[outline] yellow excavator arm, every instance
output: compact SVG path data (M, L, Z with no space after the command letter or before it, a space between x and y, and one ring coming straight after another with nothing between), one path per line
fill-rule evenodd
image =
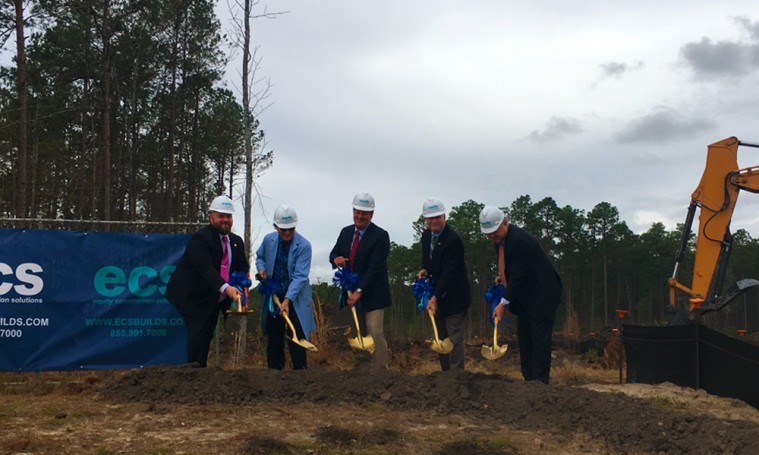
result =
M759 145L742 142L733 136L708 146L706 166L699 185L693 193L687 215L672 277L669 279L670 293L670 304L675 305L677 298L677 290L688 294L692 310L707 301L713 308L716 304L716 300L722 296L722 285L732 244L732 236L729 229L739 191L759 192L759 166L739 169L737 161L738 146L759 147ZM700 208L698 233L696 239L695 259L691 286L688 287L677 280L677 271L685 253L690 236L696 208ZM718 306L723 307L727 302Z

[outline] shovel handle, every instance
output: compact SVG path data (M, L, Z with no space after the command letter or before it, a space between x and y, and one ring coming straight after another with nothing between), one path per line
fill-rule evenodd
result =
M498 327L498 322L499 324L501 318L497 317L494 319L493 340L493 347L494 351L498 349L499 348L497 339L498 339L497 329Z
M276 305L279 307L281 314L290 328L293 334L293 339L297 339L297 335L294 326L286 313L282 311L282 305L278 297L274 294L273 293L272 298Z
M364 347L363 339L361 335L359 323L355 306L351 306L351 310L354 320L356 327L357 333L357 337L363 349Z
M430 317L433 329L435 340L435 342L439 345L441 344L438 333L438 331L433 313L432 311L428 310L428 313Z

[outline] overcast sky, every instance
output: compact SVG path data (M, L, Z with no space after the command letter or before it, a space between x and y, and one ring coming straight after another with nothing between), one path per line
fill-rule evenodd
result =
M469 199L504 207L525 193L535 202L550 195L559 204L588 211L604 200L615 206L633 231L641 233L658 220L671 229L684 220L687 205L703 171L707 145L730 136L759 143L759 6L751 1L628 2L566 1L270 1L267 11L290 11L274 20L254 20L252 36L263 64L257 76L271 78L271 105L259 118L275 156L274 166L258 180L264 212L257 208L254 221L260 236L271 230L271 213L282 202L295 207L300 217L298 231L313 243L312 278L331 279L327 257L341 227L351 223L351 198L357 191L369 191L376 199L375 223L389 231L391 240L409 246L413 238L411 223L420 215L422 200L434 195L450 208ZM732 229L744 228L759 237L759 197L742 192ZM759 164L758 149L740 148L740 166ZM237 78L238 68L229 67L228 78Z
M284 203L295 207L300 217L298 230L313 243L312 278L332 279L327 257L341 227L351 223L351 199L356 192L369 191L376 199L375 223L389 231L391 241L409 246L413 238L411 223L419 216L423 199L438 196L449 208L470 199L504 207L521 195L529 194L534 202L550 195L557 203L588 211L602 201L616 206L633 232L642 233L658 220L672 230L682 219L703 170L707 145L730 136L759 143L759 5L754 1L621 2L524 0L472 1L306 1L260 1L255 13L288 11L274 20L254 19L252 38L262 62L257 77L271 79L270 106L259 117L276 162L257 182L262 198L254 214L254 251L270 228L274 207ZM732 226L759 237L759 196L741 192ZM759 165L759 149L740 148L740 166ZM227 71L228 86L239 94L239 61L232 61ZM224 28L230 28L227 1L221 0L217 9ZM236 231L242 231L243 219L236 218Z

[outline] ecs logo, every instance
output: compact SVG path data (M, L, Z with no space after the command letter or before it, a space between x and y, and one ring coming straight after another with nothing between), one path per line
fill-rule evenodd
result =
M159 272L154 267L146 266L140 266L130 270L125 270L116 266L104 266L97 271L94 277L94 285L96 292L102 296L111 298L120 296L128 290L133 296L140 297L148 297L152 296L157 292L163 295L167 284L171 275L176 267L172 265L163 267Z
M14 270L10 265L0 262L0 296L7 294L12 290L22 296L33 296L38 294L42 291L44 284L43 278L37 275L43 272L42 268L39 264L33 263L23 263L18 265ZM15 276L15 280L20 284L12 284L13 279L5 278L8 276Z

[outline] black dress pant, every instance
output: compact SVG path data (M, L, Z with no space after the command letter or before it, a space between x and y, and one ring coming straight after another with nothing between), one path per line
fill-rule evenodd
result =
M266 322L267 338L267 364L270 369L283 369L285 364L285 357L284 346L286 337L293 368L294 370L307 369L307 353L306 349L291 341L292 334L290 329L281 314L273 318L270 317ZM299 319L291 303L288 315L296 330L296 336L299 340L305 338Z
M197 363L201 367L206 367L211 341L213 338L221 306L212 315L204 318L196 318L186 315L182 315L187 331L187 363Z
M551 361L552 335L555 317L555 312L543 319L534 319L525 314L518 315L517 332L520 355L521 370L525 381L536 380L549 384Z

